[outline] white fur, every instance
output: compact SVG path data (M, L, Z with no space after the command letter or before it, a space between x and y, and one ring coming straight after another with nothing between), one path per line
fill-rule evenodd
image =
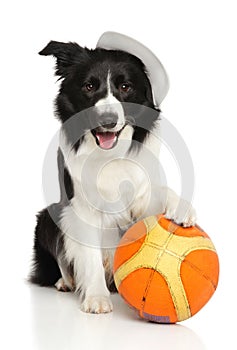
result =
M112 129L109 130L115 132L120 130L124 127L125 123L124 111L122 105L118 99L112 94L111 89L111 84L110 80L111 76L110 71L108 71L107 80L107 95L105 98L101 99L95 104L95 108L96 108L98 113L102 115L105 113L113 113L117 115L118 117L117 125Z

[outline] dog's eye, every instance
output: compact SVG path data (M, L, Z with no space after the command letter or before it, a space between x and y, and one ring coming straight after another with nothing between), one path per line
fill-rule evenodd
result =
M131 84L127 83L123 83L119 85L119 89L121 92L125 92L126 93L130 91L131 89Z
M86 83L84 86L84 87L87 92L91 92L91 91L95 90L95 85L91 83Z

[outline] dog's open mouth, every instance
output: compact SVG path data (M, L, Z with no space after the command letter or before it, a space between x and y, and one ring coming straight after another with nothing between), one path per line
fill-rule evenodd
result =
M96 140L97 145L106 150L113 148L117 143L119 135L123 129L123 128L117 132L113 132L107 131L103 132L99 129L93 129L92 132Z
M111 149L116 144L117 140L117 133L113 132L96 132L95 135L97 140L100 147L104 149Z

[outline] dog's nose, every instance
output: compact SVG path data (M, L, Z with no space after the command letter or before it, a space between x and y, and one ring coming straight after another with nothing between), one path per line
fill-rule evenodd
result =
M101 126L107 129L111 129L115 127L117 123L118 119L118 116L116 114L110 113L106 113L101 116Z
M115 127L117 123L110 123L108 124L103 124L103 127L107 129L111 129Z

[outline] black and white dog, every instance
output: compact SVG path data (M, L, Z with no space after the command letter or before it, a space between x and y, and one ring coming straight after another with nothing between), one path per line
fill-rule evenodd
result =
M64 43L52 41L40 53L40 55L53 55L56 59L56 75L60 77L61 83L56 102L56 115L62 123L58 153L59 180L61 193L60 202L49 206L38 214L34 245L34 263L29 280L42 286L55 285L59 291L71 290L78 291L81 299L81 310L93 313L106 313L112 311L110 292L114 290L112 268L114 250L121 236L134 222L148 216L163 212L169 218L185 226L195 225L195 211L190 205L184 217L176 210L181 199L171 190L160 185L159 170L156 166L160 145L159 139L160 109L154 105L151 84L143 62L137 57L125 51L98 48L91 50L81 47L75 43Z

